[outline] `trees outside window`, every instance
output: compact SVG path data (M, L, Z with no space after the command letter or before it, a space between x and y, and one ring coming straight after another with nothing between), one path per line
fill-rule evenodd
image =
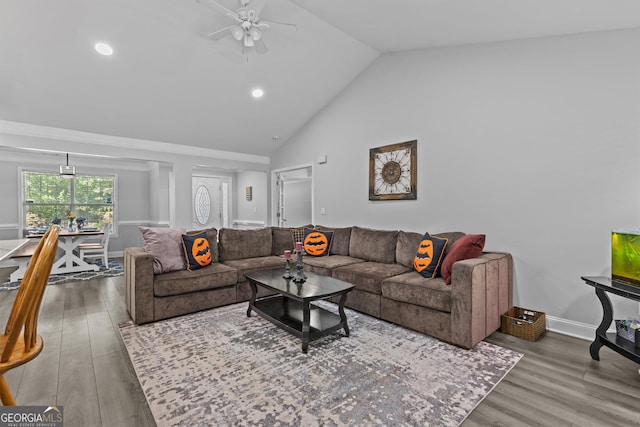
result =
M72 212L78 218L84 218L84 226L100 228L107 223L113 224L113 214L114 216L116 179L115 175L96 176L84 175L76 175L69 179L54 173L23 171L23 218L25 229L30 230L49 227L56 219L60 219L63 226L67 223L67 211Z

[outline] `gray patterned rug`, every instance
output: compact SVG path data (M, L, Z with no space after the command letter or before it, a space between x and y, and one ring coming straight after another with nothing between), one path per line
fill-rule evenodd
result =
M308 354L302 354L300 340L254 314L246 318L247 303L242 303L136 327L130 321L120 325L120 331L141 385L158 426L191 425L232 426L317 426L370 425L458 426L519 361L522 354L484 342L467 351L441 342L428 336L346 309L352 336L346 337L338 333L310 343ZM334 304L322 303L326 307L335 310Z
M123 268L117 261L109 260L108 268L104 266L101 260L95 262L101 269L97 271L90 271L64 274L50 275L48 285L55 285L104 277L113 277L122 275L124 273ZM12 282L8 280L0 284L0 290L11 290L16 289L20 286L20 281Z

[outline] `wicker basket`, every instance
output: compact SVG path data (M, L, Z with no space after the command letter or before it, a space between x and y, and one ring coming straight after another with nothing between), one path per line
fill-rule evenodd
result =
M635 347L640 347L640 329L634 329L629 327L625 324L626 320L615 320L617 336L618 336L630 342L635 344Z
M507 312L502 315L501 320L501 332L531 341L537 341L546 329L546 316L544 312L530 310L517 307L513 307Z

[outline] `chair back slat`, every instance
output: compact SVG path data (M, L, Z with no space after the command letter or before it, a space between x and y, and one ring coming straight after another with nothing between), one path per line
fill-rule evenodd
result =
M57 251L57 235L50 242L46 243L37 268L38 279L35 279L36 287L33 293L35 297L31 307L25 320L24 333L25 347L27 350L31 348L36 344L37 334L37 323L40 309L44 294ZM46 250L49 248L53 250Z
M28 351L35 345L37 338L37 320L41 303L57 250L57 244L60 226L53 226L47 232L38 245L30 261L17 293L5 330L5 334L8 338L0 358L0 364L8 361L24 328L24 351Z
M112 228L112 224L105 224L103 231L104 233L101 239L101 243L106 247L110 238Z
M27 286L23 286L23 284L30 283L32 279L31 278L35 269L36 260L37 260L46 240L48 233L42 238L41 238L35 250L32 255L16 295L12 309L5 327L5 335L9 335L11 330L13 329L19 309L23 306L24 299L26 294Z

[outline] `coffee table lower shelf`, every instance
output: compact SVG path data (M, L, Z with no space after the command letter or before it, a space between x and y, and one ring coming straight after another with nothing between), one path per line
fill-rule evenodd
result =
M308 331L305 331L304 324L304 303L299 301L294 300L281 295L277 295L256 300L249 308L248 313L252 310L267 320L303 340L302 350L306 353L309 342L330 334L340 329L345 329L346 337L350 334L345 321L338 315L315 305L309 303L309 324Z

